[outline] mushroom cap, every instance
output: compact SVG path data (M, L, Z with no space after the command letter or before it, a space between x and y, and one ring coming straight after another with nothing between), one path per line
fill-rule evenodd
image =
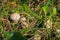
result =
M10 19L14 21L18 21L20 19L20 15L17 13L13 13L10 17Z

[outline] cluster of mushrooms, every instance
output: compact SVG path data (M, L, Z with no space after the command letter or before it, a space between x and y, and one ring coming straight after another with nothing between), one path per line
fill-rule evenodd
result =
M21 18L19 13L14 13L12 14L11 14L10 18L13 22L14 20L14 23L18 23L18 22L20 18L21 25L24 26L26 26L22 28L25 28L26 27L27 29L28 25L26 22L26 18L24 17Z

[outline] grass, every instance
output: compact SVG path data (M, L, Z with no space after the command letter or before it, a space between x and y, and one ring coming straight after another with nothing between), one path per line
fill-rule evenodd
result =
M56 2L54 1L56 0L49 0L45 1L47 0L43 1L45 0L41 1L41 0L39 2L36 0L34 0L30 1L31 3L28 3L30 2L27 0L16 0L14 1L10 0L12 1L6 0L8 1L4 0L1 0L0 3L0 40L35 40L35 37L37 38L41 38L38 40L60 40L60 32L56 32L58 31L56 30L60 28L60 22L59 24L60 20L60 17L59 12L60 10L59 10L56 9L60 7L59 6L58 4L60 4L58 2L59 0ZM22 17L25 17L26 18L26 22L27 24L25 26L22 27L21 25L20 19L21 20L20 18L17 24L10 20L10 19L11 14L15 13L19 13L22 19ZM28 28L22 28L26 26L27 25L28 25ZM31 4L30 5L31 7L28 6L29 4ZM33 7L34 10L32 10ZM39 34L39 37L36 37L38 36ZM53 3L58 3L56 4ZM56 5L57 5L58 5L57 7ZM34 35L38 35L36 36ZM33 3L34 2L36 3ZM51 28L48 28L49 27Z

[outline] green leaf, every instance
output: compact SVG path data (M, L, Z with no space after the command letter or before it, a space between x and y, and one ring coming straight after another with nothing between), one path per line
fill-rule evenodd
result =
M1 20L0 22L0 26L3 24Z
M55 7L51 7L53 8L53 15L57 14L56 13L56 8Z
M13 36L13 33L12 33L5 31L4 33L4 37L8 39Z
M48 12L48 5L44 5L46 6L42 7L45 14Z
M28 40L19 32L14 32L14 35L9 39L12 40Z
M55 7L52 7L52 11L50 15L50 17L54 16L57 12Z

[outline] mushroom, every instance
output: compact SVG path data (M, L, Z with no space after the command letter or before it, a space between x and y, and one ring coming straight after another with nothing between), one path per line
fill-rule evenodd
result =
M13 13L12 15L11 13L10 19L13 21L18 21L20 19L20 15L17 13Z

